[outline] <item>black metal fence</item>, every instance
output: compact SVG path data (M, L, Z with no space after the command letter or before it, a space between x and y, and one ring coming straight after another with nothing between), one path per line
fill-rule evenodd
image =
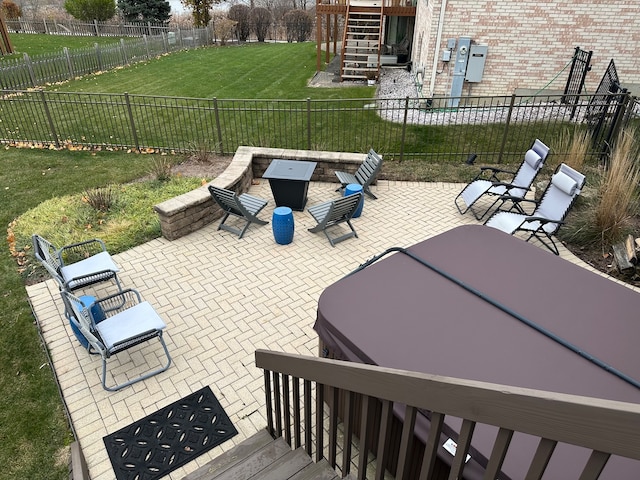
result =
M483 162L494 163L517 161L535 137L549 144L560 159L564 153L556 142L567 129L587 129L589 124L584 121L591 97L583 95L575 106L562 104L560 96L518 97L464 97L465 104L456 108L428 108L423 98L326 100L257 100L209 99L117 94L99 94L4 90L0 99L0 144L127 149L153 152L213 151L222 154L231 154L241 145L281 148L363 152L372 147L396 159L421 158L436 162L459 162L472 152L479 155ZM623 116L617 126L638 122L638 99L615 96L606 100L605 116L622 108Z

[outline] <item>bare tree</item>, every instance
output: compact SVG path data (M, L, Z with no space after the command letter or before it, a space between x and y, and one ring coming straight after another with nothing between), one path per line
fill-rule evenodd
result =
M219 0L181 0L181 3L192 11L193 24L197 28L206 27L211 19L211 15L210 11L213 5L214 4L219 3Z
M247 41L251 30L251 25L250 14L251 10L246 4L237 4L230 7L227 15L228 19L236 22L236 32L240 41Z
M259 42L264 42L270 25L272 16L270 12L265 8L261 7L257 7L251 10L251 22L252 22L254 31L257 37Z
M236 22L230 19L222 12L217 12L219 13L214 14L213 25L214 34L219 40L221 45L226 45L227 41L230 40L233 34L234 28L236 26Z
M303 10L291 10L284 15L284 21L286 28L288 42L292 42L295 40L298 42L302 42L306 41L311 33L313 25L313 21L310 14Z

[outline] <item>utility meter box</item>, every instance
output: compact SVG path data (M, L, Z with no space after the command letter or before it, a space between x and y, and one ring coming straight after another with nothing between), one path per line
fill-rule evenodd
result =
M485 63L488 51L488 45L471 45L469 51L469 55L465 77L466 81L474 83L481 82L485 66Z

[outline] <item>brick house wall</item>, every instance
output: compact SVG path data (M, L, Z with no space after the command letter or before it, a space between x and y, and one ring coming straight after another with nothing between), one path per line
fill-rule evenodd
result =
M465 82L461 95L510 95L518 89L529 89L537 91L545 87L555 91L564 89L569 71L568 65L576 47L593 51L592 69L587 75L586 86L587 92L595 91L609 62L613 57L622 84L640 96L640 0L418 0L412 58L414 69L424 71L422 96L450 94L456 51L451 52L451 62L442 62L443 53L447 48L447 40L467 36L475 43L489 45L483 77L480 83ZM439 46L438 31L443 1L446 5ZM434 69L434 55L437 60Z

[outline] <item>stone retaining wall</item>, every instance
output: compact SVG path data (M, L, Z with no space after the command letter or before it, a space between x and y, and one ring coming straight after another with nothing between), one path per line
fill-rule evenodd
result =
M335 170L354 172L364 160L365 154L338 152L280 149L242 146L238 148L230 164L225 171L207 185L173 198L154 206L160 220L162 236L169 240L174 240L197 230L221 217L223 212L213 200L208 191L207 186L212 185L232 190L240 194L248 191L254 178L260 178L273 159L285 159L318 162L311 181L336 182Z

